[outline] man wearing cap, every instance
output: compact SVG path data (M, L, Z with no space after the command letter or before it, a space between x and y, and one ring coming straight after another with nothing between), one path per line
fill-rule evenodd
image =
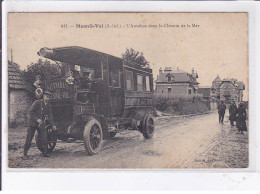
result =
M221 102L218 106L219 121L219 123L222 123L223 125L224 117L226 108L226 104L225 106L224 101L221 101Z
M32 140L36 130L38 130L37 131L39 135L39 139L41 143L44 157L48 157L47 153L48 149L48 146L47 133L44 127L44 123L47 118L53 130L56 130L56 126L54 125L51 105L49 101L52 95L50 92L46 91L43 94L43 99L36 100L32 105L29 110L29 124L27 130L27 134L26 141L24 147L24 154L23 159L28 159L27 153L31 145Z

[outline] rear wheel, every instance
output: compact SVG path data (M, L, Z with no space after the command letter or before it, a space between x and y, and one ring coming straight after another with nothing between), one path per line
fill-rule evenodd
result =
M92 118L87 123L84 130L83 137L84 145L87 152L91 155L95 154L99 152L102 146L103 135L101 126L99 122L96 119Z
M155 126L153 116L149 114L148 114L146 115L145 115L141 123L141 132L142 132L144 137L147 139L149 139L153 137L154 131Z
M55 133L50 125L47 125L45 128L45 129L47 132L48 147L47 152L48 153L54 152L53 151L56 145L57 141L57 137ZM40 140L38 132L36 132L35 136L36 144L38 148L42 153L43 151L42 144Z

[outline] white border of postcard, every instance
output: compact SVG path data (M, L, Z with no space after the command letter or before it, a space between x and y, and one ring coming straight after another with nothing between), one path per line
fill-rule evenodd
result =
M172 189L181 190L215 189L219 190L226 189L233 189L258 188L260 187L256 180L260 181L260 176L254 173L260 170L260 159L256 152L260 153L259 143L260 141L260 130L256 131L256 126L260 126L260 119L256 119L256 113L260 113L256 96L257 95L259 99L260 89L256 90L256 81L260 81L260 77L255 77L260 70L256 65L256 61L260 63L260 55L256 56L256 48L259 54L260 48L260 44L254 44L260 39L256 35L256 31L260 33L260 25L256 23L256 18L260 19L260 7L256 7L256 2L153 2L143 1L121 2L117 1L113 2L85 2L81 1L77 2L65 1L66 2L56 1L35 1L19 2L9 1L2 4L3 10L3 30L2 83L2 172L3 177L2 180L3 189L13 189L18 190L39 189L48 190L52 189L67 190L75 189L80 190L84 189L91 190L127 189L136 190L156 190L160 189L167 190ZM202 169L142 170L122 170L118 169L114 170L62 169L9 169L7 166L8 162L7 155L8 146L7 145L7 99L7 72L7 52L7 12L106 12L116 12L249 12L249 101L250 105L249 112L250 115L249 120L250 125L249 140L249 168L243 169Z

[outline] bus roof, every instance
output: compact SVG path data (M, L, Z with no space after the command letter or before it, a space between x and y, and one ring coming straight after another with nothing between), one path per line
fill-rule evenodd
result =
M40 50L37 54L40 56L56 61L62 62L73 65L86 66L88 61L91 61L92 64L99 64L101 59L105 60L109 60L111 58L114 62L115 60L123 62L120 64L127 66L127 67L131 67L144 71L151 73L153 71L149 68L144 68L137 64L132 62L127 61L123 61L123 59L104 53L90 49L77 46L72 46L68 47L64 47L54 48L50 49L45 47L40 49Z

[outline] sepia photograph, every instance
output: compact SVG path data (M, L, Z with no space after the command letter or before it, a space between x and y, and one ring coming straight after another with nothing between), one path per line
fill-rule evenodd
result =
M249 116L249 59L248 12L242 12L95 12L60 13L56 12L35 13L9 12L7 16L8 98L8 169L178 169L240 169L249 167L249 133L250 129Z

